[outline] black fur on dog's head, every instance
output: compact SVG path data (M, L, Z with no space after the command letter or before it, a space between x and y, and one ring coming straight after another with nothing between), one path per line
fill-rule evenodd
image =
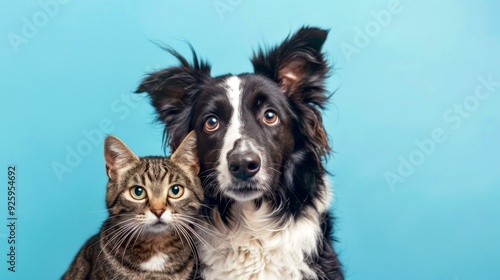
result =
M260 49L252 58L254 73L211 77L209 64L198 59L193 50L194 60L192 64L174 50L168 49L180 62L179 66L165 69L151 74L145 78L137 89L137 93L148 92L160 119L166 126L167 142L174 151L183 139L192 129L198 134L198 151L201 165L200 175L210 204L218 209L225 219L230 218L230 213L226 213L229 204L239 201L253 201L258 205L265 200L271 202L277 215L287 213L297 216L305 205L313 205L313 199L324 195L325 189L323 160L330 150L320 111L329 99L324 84L330 68L321 50L329 31L317 28L303 27L276 47L268 49Z

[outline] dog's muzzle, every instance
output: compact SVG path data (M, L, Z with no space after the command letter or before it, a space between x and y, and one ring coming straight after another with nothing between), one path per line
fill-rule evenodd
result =
M235 141L232 149L226 153L224 169L220 170L219 178L220 187L227 196L237 201L247 201L259 198L265 193L267 184L266 179L268 177L265 168L266 164L265 159L250 139L240 139Z

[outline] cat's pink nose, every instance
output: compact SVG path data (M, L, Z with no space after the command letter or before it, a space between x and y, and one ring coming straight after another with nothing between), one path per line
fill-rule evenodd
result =
M157 209L155 210L150 210L154 213L152 214L155 214L159 219L161 216L165 211L165 209Z

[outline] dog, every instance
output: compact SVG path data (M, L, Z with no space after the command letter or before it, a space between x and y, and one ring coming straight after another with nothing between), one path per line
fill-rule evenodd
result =
M197 150L200 158L200 175L207 198L203 217L197 230L200 240L198 247L202 278L210 279L344 279L341 263L333 246L333 218L330 212L332 192L323 163L331 150L321 113L330 96L324 85L331 69L322 50L329 31L314 27L304 26L275 47L256 50L251 60L255 72L236 75L228 74L212 78L210 64L198 58L192 47L193 62L189 64L188 60L171 48L164 48L179 60L179 65L149 74L139 85L136 92L148 94L161 122L165 124L165 141L173 151L179 146L183 138L192 130L196 131L198 138Z

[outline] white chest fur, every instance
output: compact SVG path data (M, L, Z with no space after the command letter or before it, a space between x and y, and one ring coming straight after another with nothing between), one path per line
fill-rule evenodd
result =
M208 244L199 244L200 257L206 268L204 272L205 279L248 279L257 280L264 279L268 280L279 279L317 279L315 272L311 270L306 262L306 256L317 254L317 243L321 235L319 214L314 208L304 209L305 215L295 221L291 217L286 221L279 222L273 217L269 207L265 204L257 210L252 204L234 204L238 222L230 228L226 227L220 220L216 219L215 226L218 237L200 230L199 232Z
M163 271L165 267L169 260L168 256L167 255L162 253L158 253L150 258L149 260L142 263L141 262L140 268L145 271L152 271L159 272Z

